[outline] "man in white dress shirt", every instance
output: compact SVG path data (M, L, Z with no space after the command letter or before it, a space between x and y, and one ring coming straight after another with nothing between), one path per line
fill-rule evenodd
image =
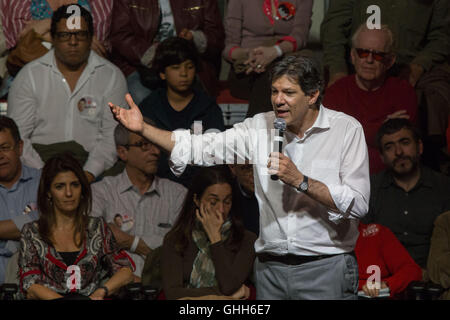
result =
M131 130L138 132L172 154L170 158L172 170L176 173L182 172L188 163L208 165L213 162L232 163L236 158L241 164L247 159L254 163L255 192L260 208L260 234L255 244L258 258L255 263L255 275L257 299L355 299L358 285L358 269L353 251L358 235L358 221L367 213L370 189L367 148L362 127L358 121L348 115L325 108L320 104L323 88L319 70L309 58L289 55L276 64L271 72L272 89L271 98L274 111L256 115L222 133L209 133L201 135L191 135L189 131L167 132L145 124L130 96L125 97L132 109L128 110L109 104L117 119ZM283 118L287 124L282 153L270 152L275 118ZM273 173L279 176L278 180L271 180Z
M78 27L68 6L62 6L53 14L51 28L53 47L48 53L24 66L14 80L8 96L8 116L16 121L24 141L23 161L27 165L38 168L43 166L43 160L36 148L37 144L47 148L55 148L56 144L73 141L82 146L89 155L83 167L90 182L115 163L117 156L114 143L113 134L116 123L108 109L107 102L112 100L124 104L124 96L127 90L125 77L117 67L91 50L93 31L93 22L90 13L80 5L72 5L78 7L82 15L77 17L80 23Z

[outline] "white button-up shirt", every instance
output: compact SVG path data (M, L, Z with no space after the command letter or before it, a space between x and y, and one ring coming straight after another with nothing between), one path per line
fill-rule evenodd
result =
M279 255L289 254L304 255L337 254L353 250L359 233L357 228L359 220L367 213L370 194L370 187L367 148L362 127L358 121L343 113L334 111L321 106L316 122L307 130L302 138L288 131L284 134L283 153L288 156L302 173L326 185L338 210L334 212L310 197L285 184L280 180L272 181L267 169L268 157L273 148L274 122L275 116L274 112L261 113L238 124L223 133L209 133L202 135L190 135L189 131L176 131L173 136L176 142L170 158L172 172L180 174L188 163L207 165L217 163L243 163L246 157L254 164L255 192L260 207L260 235L255 244L256 252L268 252Z
M54 55L53 48L48 53L23 67L16 77L9 91L7 115L16 121L24 144L23 158L24 164L38 168L42 167L43 163L39 155L32 147L32 143L49 144L74 140L81 145L90 153L84 168L96 176L113 165L117 158L113 135L114 128L117 124L109 110L108 101L125 106L125 95L127 91L127 87L125 78L120 70L110 62L91 51L87 65L79 79L73 92L62 74L57 67ZM86 102L86 108L79 108L79 102L83 97Z

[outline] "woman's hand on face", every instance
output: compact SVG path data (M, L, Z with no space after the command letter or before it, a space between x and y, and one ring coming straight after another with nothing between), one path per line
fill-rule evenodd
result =
M208 236L210 240L211 244L221 241L221 235L220 231L222 224L223 226L224 221L223 217L220 211L212 209L207 204L201 203L199 208L196 209L196 215L199 220L202 224L204 229Z

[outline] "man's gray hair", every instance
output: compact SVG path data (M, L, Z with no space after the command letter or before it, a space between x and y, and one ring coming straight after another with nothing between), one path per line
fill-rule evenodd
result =
M126 146L129 142L129 135L131 131L130 131L120 123L116 126L116 127L114 131L114 139L116 147L121 146ZM156 126L156 123L152 120L146 117L144 117L144 122L150 125L155 126Z
M386 36L386 40L385 47L384 51L389 53L393 51L394 51L394 36L392 31L389 27L389 26L384 24L380 26L380 30L384 32ZM352 48L358 48L357 44L358 38L361 32L365 31L369 31L372 30L367 27L366 23L362 23L364 24L361 24L353 35L351 41L352 39Z

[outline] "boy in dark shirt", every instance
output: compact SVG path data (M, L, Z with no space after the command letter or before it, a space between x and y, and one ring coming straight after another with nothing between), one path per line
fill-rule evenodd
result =
M201 122L203 132L210 129L221 131L225 130L222 112L217 103L202 90L194 87L197 70L199 63L197 51L192 43L182 38L172 37L162 42L158 47L155 54L154 67L164 83L163 87L152 92L139 106L143 116L153 120L159 128L171 131L178 129L189 129L194 130L194 122ZM159 161L157 176L169 179L182 184L186 187L190 187L191 179L195 172L196 167L188 167L180 177L176 177L169 169L167 155L162 154Z

